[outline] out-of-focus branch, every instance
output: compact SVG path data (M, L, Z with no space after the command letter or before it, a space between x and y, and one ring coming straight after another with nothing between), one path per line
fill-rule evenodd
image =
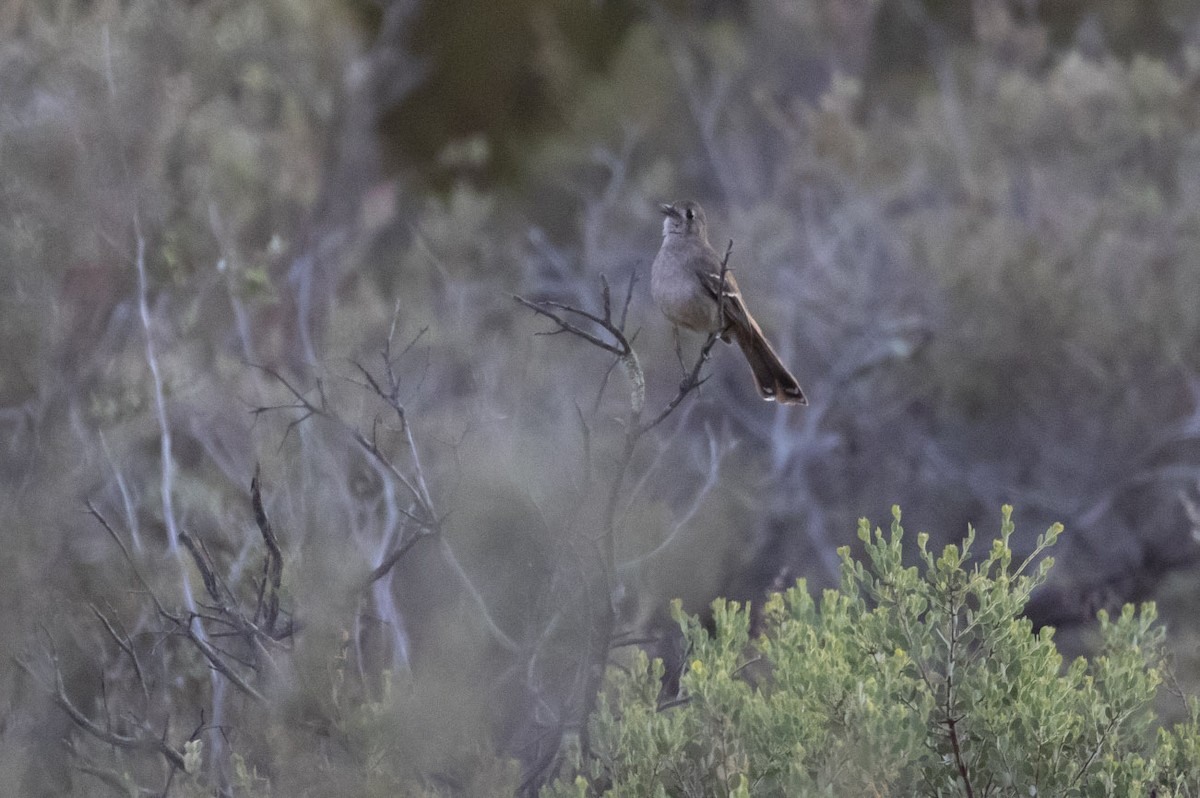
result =
M149 700L149 693L146 683L145 677L138 658L127 633L118 630L112 622L93 604L89 604L89 608L104 627L119 648L127 655L131 662L144 698Z
M128 549L110 524L89 499L84 503L89 512L101 525L121 550L127 562L130 566L135 576L155 605L156 609L160 615L167 615L166 611L149 584L142 575Z
M169 611L144 577L121 538L97 508L89 500L87 509L117 544L158 614L166 623L166 633L182 635L208 662L212 669L223 676L240 691L258 702L265 703L266 698L235 670L236 665L257 669L256 663L237 659L213 646L203 623L217 623L232 630L229 634L236 636L253 649L262 652L264 641L274 641L291 634L291 627L281 632L276 626L278 611L277 589L281 578L281 553L271 531L273 546L268 543L267 568L272 577L275 615L270 626L264 629L257 624L258 610L253 620L243 612L232 589L224 583L205 547L182 530L179 534L179 541L188 551L213 604L212 614L204 614L192 608L182 616ZM94 606L93 611L117 644L131 659L138 677L142 679L141 668L132 646ZM270 525L262 509L257 471L252 486L256 517L270 530Z
M343 256L366 234L360 218L363 199L381 180L378 128L381 117L424 83L429 71L423 58L411 51L411 28L424 3L419 0L393 0L385 3L371 3L379 18L375 39L347 65L343 77L343 90L336 95L338 106L331 117L339 122L329 130L327 168L308 218L297 234L297 250L290 255L286 278L290 331L302 348L303 363L313 365L319 362L320 331L329 311L329 303L351 260Z
M495 641L513 653L520 648L497 623L482 594L475 585L442 535L441 519L436 511L406 409L400 400L402 381L395 368L396 360L411 349L425 332L424 328L398 355L391 354L395 330L395 317L382 353L384 372L382 381L361 364L353 363L366 382L360 386L370 390L392 409L403 432L410 465L403 471L377 443L374 427L370 438L331 410L318 381L319 403L315 402L276 371L268 367L259 367L287 389L295 401L290 404L255 408L255 414L277 411L298 411L300 416L289 423L288 430L314 416L331 422L341 430L409 495L415 511L397 508L416 528L357 584L359 589L366 589L381 578L422 538L431 537L437 539L442 557L455 574L477 609L484 624Z
M207 635L198 631L199 625L196 619L184 626L184 634L210 663L214 669L226 677L229 682L246 695L258 702L265 705L267 701L265 697L239 675L232 668L222 655L207 641Z
M286 388L296 401L290 404L257 407L252 412L256 415L272 412L292 410L300 411L300 416L289 422L285 436L295 427L313 417L318 417L332 422L346 432L356 444L374 460L411 496L422 513L418 515L404 510L400 510L409 520L433 534L440 528L439 520L422 492L406 474L402 473L373 440L367 438L361 431L344 420L334 412L329 410L320 381L316 381L319 403L313 401L273 368L260 366L262 370Z
M276 535L263 506L261 492L260 469L257 463L251 483L251 500L256 523L264 542L266 549L254 616L256 622L261 621L268 634L274 633L279 611L279 595L282 579L282 554Z
M139 214L135 210L133 217L136 250L135 263L137 278L137 304L145 341L145 359L151 374L157 420L159 425L162 511L168 534L168 544L182 569L182 563L178 552L179 538L179 528L173 502L174 482L174 461L171 430L167 418L165 394L148 302L148 282L145 258L145 239L142 233ZM192 601L186 578L182 583L189 606Z
M52 652L48 655L54 669L54 686L46 685L30 664L22 657L14 657L13 662L46 691L77 727L103 743L127 750L160 754L172 768L185 770L183 752L172 747L146 726L139 727L134 734L122 734L112 731L110 722L102 726L94 721L72 703L66 692L61 673L56 664L57 657Z
M1063 628L1094 623L1097 612L1102 609L1117 613L1122 605L1148 599L1168 575L1176 571L1194 568L1200 561L1200 506L1181 490L1179 497L1191 526L1190 530L1179 528L1172 536L1144 543L1137 559L1109 570L1053 580L1034 593L1025 608L1024 615L1039 629L1045 626Z
M740 185L746 183L732 166L733 162L717 137L722 115L726 107L733 82L725 72L720 70L708 70L709 79L704 86L697 70L697 61L679 19L674 18L661 4L649 4L651 19L661 39L678 82L679 88L692 121L699 145L708 161L708 166L728 201L740 202L745 197Z

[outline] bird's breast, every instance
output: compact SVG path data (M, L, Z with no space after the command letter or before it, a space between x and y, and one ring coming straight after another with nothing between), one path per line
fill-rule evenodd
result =
M690 329L705 332L715 330L717 325L717 304L702 286L692 261L696 254L687 247L672 247L667 240L657 255L651 270L651 293L654 300L663 313L672 323Z

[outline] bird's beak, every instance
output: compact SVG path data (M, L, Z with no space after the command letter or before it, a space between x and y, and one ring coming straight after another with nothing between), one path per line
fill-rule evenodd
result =
M661 211L664 215L676 218L680 218L680 212L671 204L663 204L659 206Z

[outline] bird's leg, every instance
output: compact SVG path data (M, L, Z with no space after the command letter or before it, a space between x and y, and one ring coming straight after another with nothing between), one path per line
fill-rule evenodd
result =
M684 361L683 356L680 336L678 326L673 326L674 346L674 350L682 373L687 374L688 370L687 366Z

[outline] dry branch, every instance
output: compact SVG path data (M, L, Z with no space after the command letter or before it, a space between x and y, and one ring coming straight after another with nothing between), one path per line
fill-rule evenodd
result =
M615 545L617 509L636 447L644 436L668 418L678 406L707 380L701 374L719 334L709 335L693 365L686 370L676 393L652 418L644 419L646 392L645 374L625 327L636 281L636 275L630 277L620 310L615 313L608 279L601 277L601 313L596 313L565 303L550 300L534 301L515 295L514 300L553 322L556 328L543 335L567 333L616 358L603 375L596 402L597 409L612 368L619 362L624 367L630 386L629 410L624 422L622 449L610 478L599 540L599 579L607 589L603 596L593 595L594 591L585 590L586 636L575 667L574 687L562 701L561 712L551 712L545 723L537 724L538 734L526 747L527 772L521 790L531 796L552 770L561 752L558 744L545 748L546 735L557 736L559 743L567 733L580 733L584 747L588 746L586 721L595 707L613 638L614 618L613 597L616 587ZM539 697L537 663L550 638L567 623L565 608L552 617L531 652L525 681L530 694ZM580 412L586 454L590 456L590 429ZM726 263L733 245L731 240L719 275L722 283L726 281ZM721 291L719 314L724 318L724 297ZM596 330L584 329L581 320L595 326ZM590 483L592 478L590 461L585 464ZM590 585L594 579L585 574L583 584Z
M407 493L416 512L401 507L396 510L416 527L357 584L356 589L364 590L381 578L422 538L431 537L438 541L440 554L453 571L477 610L488 632L499 645L510 652L518 652L519 646L497 623L482 594L474 584L442 535L442 520L436 511L406 409L400 400L401 379L395 368L396 360L411 349L426 331L421 330L399 355L393 356L391 348L395 327L394 322L383 350L384 380L380 380L365 367L357 362L353 364L366 380L360 386L370 390L396 414L408 452L409 466L404 470L382 449L375 438L374 426L370 438L329 407L319 379L317 385L320 402L316 403L276 371L268 367L259 367L283 385L296 401L290 404L255 408L254 414L276 411L299 411L300 417L289 422L285 436L298 424L315 416L332 422Z

